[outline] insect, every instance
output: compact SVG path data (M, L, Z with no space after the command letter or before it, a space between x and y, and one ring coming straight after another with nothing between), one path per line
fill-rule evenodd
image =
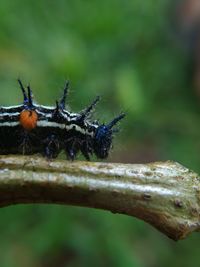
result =
M56 102L55 107L39 105L33 101L33 95L30 86L24 87L20 79L17 79L23 95L23 103L19 105L7 107L0 107L0 154L20 154L31 155L37 153L39 153L50 159L52 158L56 158L60 152L64 150L69 160L74 160L79 152L81 152L87 160L90 160L90 156L95 154L97 158L103 159L107 157L112 146L113 135L117 130L116 125L120 120L124 118L125 114L122 113L116 117L110 122L106 124L100 124L97 122L91 122L90 116L100 98L98 97L86 108L79 113L72 113L67 110L65 105L70 82L66 81L63 94L60 100Z

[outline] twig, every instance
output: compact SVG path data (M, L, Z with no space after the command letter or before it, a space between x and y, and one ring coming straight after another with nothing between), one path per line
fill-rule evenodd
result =
M195 173L175 162L157 162L149 164L125 164L82 162L75 162L56 160L49 162L42 158L37 157L13 156L0 156L0 205L1 207L19 203L58 203L98 208L108 210L114 213L121 213L137 217L149 223L174 240L182 239L192 232L200 230L200 177Z

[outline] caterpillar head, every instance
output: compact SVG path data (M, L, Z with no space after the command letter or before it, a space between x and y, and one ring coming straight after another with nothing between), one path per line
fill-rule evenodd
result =
M125 117L125 115L126 114L122 113L111 121L111 122L105 125L105 124L100 125L96 130L94 138L94 151L97 157L103 159L107 157L108 157L109 151L112 145L113 133L117 131L117 130L115 127L113 130L113 126L115 126L119 121Z

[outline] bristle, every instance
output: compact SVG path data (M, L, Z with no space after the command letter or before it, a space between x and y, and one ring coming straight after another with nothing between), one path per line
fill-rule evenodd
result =
M97 96L93 102L81 113L80 119L82 120L89 116L95 107L96 105L100 100L100 96Z
M27 103L28 102L28 98L24 87L20 79L17 80L20 86L24 99L24 103Z
M110 130L113 126L114 126L121 120L125 117L125 113L123 113L119 115L115 118L109 123L106 125Z
M56 102L55 113L59 113L60 107L59 103L56 99Z
M63 90L63 95L60 100L59 105L62 109L65 109L66 99L68 93L69 85L69 81L66 81L65 83L64 92Z
M30 87L30 85L27 86L28 92L28 101L29 107L32 107L33 105L33 96L32 91Z

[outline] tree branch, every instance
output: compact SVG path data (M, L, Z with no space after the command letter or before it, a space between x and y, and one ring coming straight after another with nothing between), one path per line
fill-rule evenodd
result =
M58 203L98 208L129 215L137 217L149 223L174 240L182 239L190 233L194 231L198 231L200 227L200 177L195 173L175 162L157 162L149 164L125 164L82 162L75 161L75 162L56 160L50 162L38 157L12 156L0 156L0 205L1 207L19 203Z

